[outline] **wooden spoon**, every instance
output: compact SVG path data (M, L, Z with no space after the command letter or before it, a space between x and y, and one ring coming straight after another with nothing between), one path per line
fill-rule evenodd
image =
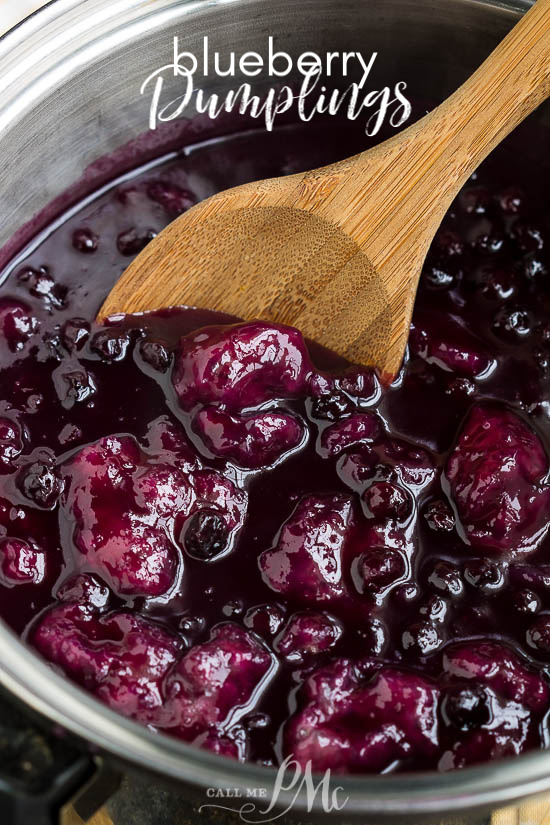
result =
M459 189L491 149L550 94L550 0L538 0L471 78L438 108L401 133L370 150L343 161L302 174L251 183L217 194L190 209L161 232L126 270L101 308L99 317L185 304L227 312L245 319L257 318L294 325L309 337L358 363L377 366L387 381L398 372L405 349L415 293L425 255L442 218Z

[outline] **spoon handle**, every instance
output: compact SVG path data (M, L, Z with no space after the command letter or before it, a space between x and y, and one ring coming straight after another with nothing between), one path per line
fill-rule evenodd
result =
M391 270L401 266L405 279L407 271L418 275L418 262L423 260L436 229L452 201L466 180L496 145L532 111L550 95L550 0L538 0L469 79L438 107L404 131L369 151L329 168L339 187L330 198L325 198L317 211L327 218L337 221L366 253L376 269L380 270L394 259ZM384 196L383 209L373 210L371 205L379 200L381 190Z
M438 144L442 147L449 146L450 152L445 151L445 168L451 167L459 187L497 144L550 95L550 0L538 0L470 78L440 106L427 116L425 126L438 136ZM459 148L454 161L451 145Z

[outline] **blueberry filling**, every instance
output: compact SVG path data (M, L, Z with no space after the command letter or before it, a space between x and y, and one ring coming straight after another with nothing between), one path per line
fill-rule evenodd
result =
M550 639L550 387L549 266L550 216L541 174L504 145L464 189L449 211L427 257L419 289L406 359L396 382L384 389L373 371L345 363L288 327L191 309L169 310L97 325L92 320L107 290L129 262L166 224L211 190L352 154L355 138L320 148L309 131L297 129L292 159L271 136L242 137L158 163L84 205L34 247L8 272L0 290L0 614L46 658L105 704L150 727L235 759L276 765L288 754L320 771L371 772L457 768L546 746L548 734ZM201 179L197 194L189 181Z

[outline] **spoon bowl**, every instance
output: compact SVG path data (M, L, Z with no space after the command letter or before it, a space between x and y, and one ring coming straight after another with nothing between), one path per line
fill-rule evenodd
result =
M190 305L229 313L248 320L256 318L296 326L306 335L352 361L377 367L384 382L390 382L399 370L405 349L416 290L425 256L442 218L461 186L499 141L550 95L550 0L539 0L473 75L450 98L412 126L369 151L313 171L246 184L215 195L184 213L153 240L127 269L100 309L99 318L178 305Z

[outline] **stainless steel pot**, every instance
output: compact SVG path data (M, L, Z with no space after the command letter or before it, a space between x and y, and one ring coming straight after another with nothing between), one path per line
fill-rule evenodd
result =
M16 246L5 246L14 233L82 176L82 170L147 129L147 103L139 94L140 83L151 71L167 62L172 35L179 34L181 47L198 52L203 35L209 34L213 50L263 50L269 33L289 52L361 49L363 54L378 51L377 75L385 84L407 79L411 93L436 102L444 98L479 64L529 5L525 0L303 0L115 0L56 0L4 37L0 44L0 244L11 253ZM0 622L0 682L26 704L63 729L128 766L169 781L207 803L205 788L266 788L269 797L275 771L226 760L149 731L115 714L53 671ZM325 814L318 799L308 816L306 793L282 792L279 801L299 818L340 822L425 822L482 812L550 789L550 753L539 752L455 773L339 778L349 801L343 813ZM87 175L97 182L109 172L99 165ZM39 228L39 218L30 229Z

